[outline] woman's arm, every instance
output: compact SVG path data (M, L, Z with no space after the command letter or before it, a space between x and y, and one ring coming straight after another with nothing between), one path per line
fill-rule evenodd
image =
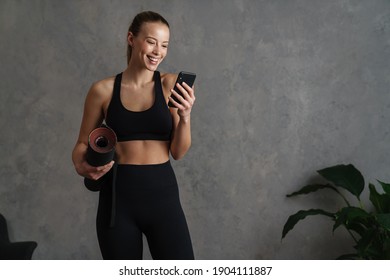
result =
M104 84L102 81L92 85L85 100L83 116L78 139L72 153L72 159L77 173L84 177L96 180L98 179L108 172L114 163L113 161L104 166L94 167L88 164L85 158L88 145L88 137L91 131L101 125L104 118L103 104L104 104L107 98Z
M182 94L183 96L173 90L174 81L176 80L176 76L171 74L170 78L171 84L170 89L169 99L177 108L170 108L171 113L173 118L173 131L171 141L170 149L172 157L176 160L180 159L186 154L189 149L191 145L191 128L190 124L191 118L191 111L195 101L195 97L194 88L189 87L185 82L182 87L179 83L176 85ZM171 93L175 95L180 103L177 102L173 99L170 96Z

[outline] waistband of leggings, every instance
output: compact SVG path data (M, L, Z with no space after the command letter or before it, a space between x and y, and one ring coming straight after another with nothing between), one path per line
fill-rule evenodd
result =
M147 168L162 167L171 165L171 164L170 160L165 161L167 162L152 164L134 164L122 163L118 163L117 166L137 168Z

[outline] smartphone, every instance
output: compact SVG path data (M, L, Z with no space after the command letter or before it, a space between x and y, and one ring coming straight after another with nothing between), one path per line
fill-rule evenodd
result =
M181 86L183 83L184 82L191 87L192 87L195 81L196 75L195 73L181 71L178 75L177 79L175 83L174 89L177 93L181 95L181 91L177 88L176 84L179 83ZM173 103L170 101L169 100L168 106L171 107L175 107ZM171 97L177 102L180 103L174 95L172 93Z

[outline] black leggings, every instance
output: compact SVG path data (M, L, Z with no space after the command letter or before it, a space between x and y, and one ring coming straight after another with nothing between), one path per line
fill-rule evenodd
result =
M143 252L142 233L146 236L151 254L154 259L194 259L193 249L185 217L180 202L178 188L174 172L169 161L163 164L147 165L117 165L116 182L115 223L114 227L110 227L112 199L112 187L106 186L100 192L97 219L97 231L99 243L103 259L142 259Z

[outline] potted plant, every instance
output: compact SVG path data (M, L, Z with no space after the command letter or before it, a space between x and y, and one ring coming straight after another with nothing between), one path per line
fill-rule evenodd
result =
M303 187L297 191L287 195L287 197L293 197L299 195L303 195L325 189L333 192L341 197L345 203L345 206L335 212L328 211L321 209L315 209L301 210L289 217L284 226L282 234L282 240L286 235L301 220L309 216L318 215L323 215L330 218L334 222L333 231L342 226L347 230L354 242L355 253L342 255L337 259L390 259L390 184L379 181L378 182L382 188L383 192L379 194L374 185L370 183L368 184L369 192L369 200L373 206L368 209L364 206L360 196L365 187L365 181L360 171L351 164L347 165L338 165L330 167L317 171L320 176L325 179L325 183L311 184ZM343 193L346 191L350 193L357 199L357 206L351 204Z

